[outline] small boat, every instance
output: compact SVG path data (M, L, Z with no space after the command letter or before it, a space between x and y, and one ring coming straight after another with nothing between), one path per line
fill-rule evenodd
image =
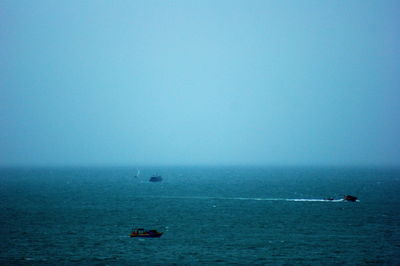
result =
M335 199L331 197L328 198L325 198L325 200L332 201Z
M154 176L150 177L149 182L161 182L162 181L162 177L161 176L156 174L157 175L152 175Z
M156 230L146 230L142 228L138 228L140 229L132 229L132 233L131 231L130 237L134 237L149 238L160 238L163 233L164 232L159 232Z
M358 198L354 196L349 195L345 195L343 199L346 201L354 202L357 201Z

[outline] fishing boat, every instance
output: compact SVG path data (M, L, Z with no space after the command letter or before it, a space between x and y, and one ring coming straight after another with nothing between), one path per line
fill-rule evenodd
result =
M158 174L154 175L151 177L150 176L149 182L161 182L162 180L162 179L161 175L156 175Z
M357 201L358 198L354 196L349 195L345 195L343 199L346 201L354 202Z
M140 229L132 229L132 231L130 235L130 237L134 237L149 238L158 238L162 236L163 232L159 232L156 230L146 230L142 228L138 228Z

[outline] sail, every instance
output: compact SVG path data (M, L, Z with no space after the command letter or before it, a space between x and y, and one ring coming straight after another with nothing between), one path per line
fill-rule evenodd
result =
M136 178L139 177L140 173L140 171L137 167L137 172L135 176Z

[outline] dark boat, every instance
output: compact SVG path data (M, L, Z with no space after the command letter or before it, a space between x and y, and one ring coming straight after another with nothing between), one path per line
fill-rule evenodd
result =
M159 175L152 175L154 176L150 177L149 182L161 182L162 181L162 177Z
M163 232L159 232L156 230L146 230L142 228L138 228L140 229L132 229L132 231L130 235L130 237L150 238L158 238L162 236Z
M344 200L347 201L353 202L357 201L357 197L349 195L345 195L347 196L344 196Z

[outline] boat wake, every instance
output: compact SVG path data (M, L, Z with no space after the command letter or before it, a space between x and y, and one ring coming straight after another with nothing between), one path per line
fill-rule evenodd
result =
M154 198L176 199L189 199L210 200L234 200L255 201L282 201L303 202L344 202L344 200L342 199L310 199L302 198L298 199L286 198L258 198L260 197L255 198L251 197L252 198L246 197L217 197L197 196L149 196L147 197Z
M314 202L344 202L344 200L342 199L331 200L329 199L286 199L286 201L297 201Z

